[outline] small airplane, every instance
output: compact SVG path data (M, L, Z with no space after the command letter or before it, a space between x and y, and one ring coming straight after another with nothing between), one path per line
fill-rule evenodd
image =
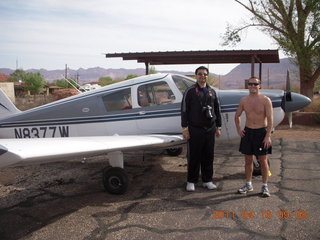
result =
M195 80L186 76L174 74L154 74L135 78L86 92L25 111L19 111L0 88L0 167L16 164L30 163L30 162L66 160L72 158L107 154L110 166L103 170L103 185L108 192L116 194L125 193L128 187L128 177L124 170L123 152L136 149L155 148L164 148L172 155L179 155L182 150L181 145L185 143L181 133L180 107L184 91L189 87L195 84ZM222 122L222 134L218 140L230 140L239 138L234 123L234 115L241 98L248 95L248 90L222 90L216 89L221 104ZM281 90L260 90L271 99L274 110L274 128L282 121L286 112L296 111L306 106L312 101L308 98L299 94Z

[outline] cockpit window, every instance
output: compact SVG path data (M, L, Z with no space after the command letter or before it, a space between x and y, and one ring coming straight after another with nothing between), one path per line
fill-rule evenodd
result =
M143 107L148 106L166 104L170 104L174 102L175 98L175 97L169 86L166 82L162 81L160 82L152 83L139 86L138 89L138 104Z
M105 107L108 112L114 111L118 111L130 109L132 108L131 89L129 88L121 90L109 94L102 97L103 101Z
M178 75L172 75L172 78L178 88L182 94L186 91L185 90L196 83L195 80L194 80L190 78Z

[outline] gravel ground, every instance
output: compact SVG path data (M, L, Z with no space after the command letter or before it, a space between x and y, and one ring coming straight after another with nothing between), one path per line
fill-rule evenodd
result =
M296 139L309 139L307 140L314 139L320 139L320 125L315 125L311 126L305 125L295 125L290 129L288 125L279 125L273 134L273 138L277 138Z

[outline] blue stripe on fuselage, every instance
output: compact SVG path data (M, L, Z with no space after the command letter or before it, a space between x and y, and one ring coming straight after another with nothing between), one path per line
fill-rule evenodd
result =
M82 117L78 118L58 119L40 120L24 121L20 121L9 123L4 123L0 124L0 128L16 127L31 126L39 126L62 125L68 125L79 124L96 123L109 122L124 121L137 120L158 118L175 117L180 116L180 108L177 108L169 110L163 110L151 111L145 110L143 115L138 112L122 114L98 116ZM235 112L239 104L231 104L229 105L221 105L221 113ZM281 101L277 100L272 102L273 108L281 107Z

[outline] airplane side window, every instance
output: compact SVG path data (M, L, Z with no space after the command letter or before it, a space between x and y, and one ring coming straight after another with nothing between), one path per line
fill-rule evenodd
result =
M138 88L138 104L143 107L147 106L154 105L152 90L148 85L143 85Z
M175 98L175 97L169 86L166 82L159 82L150 84L143 85L138 87L138 104L143 107L148 106L166 104L170 104L174 102Z
M172 75L172 78L174 82L183 95L186 90L188 88L196 83L193 79L177 75Z
M111 93L106 95L102 97L103 101L105 107L108 112L125 110L130 109L132 109L132 105L131 92L129 88L127 89L126 89Z

